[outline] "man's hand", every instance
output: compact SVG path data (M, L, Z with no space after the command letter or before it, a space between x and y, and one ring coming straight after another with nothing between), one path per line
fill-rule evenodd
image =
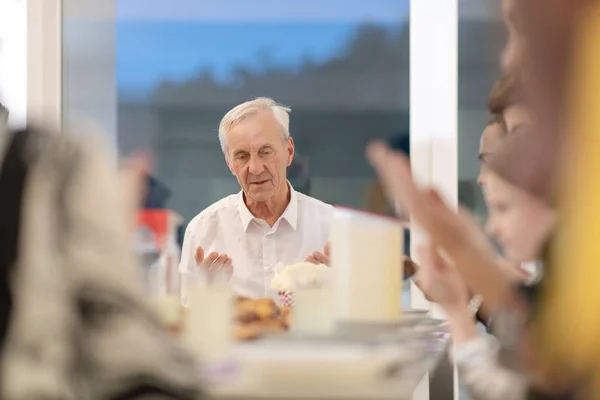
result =
M225 268L229 278L233 272L232 264L232 260L225 254L220 254L216 252L210 253L206 258L202 246L197 246L195 255L196 265L198 269L208 272L209 276L213 276L215 272Z
M476 220L463 209L457 213L445 203L440 194L432 189L424 189L418 186L412 176L409 160L404 154L389 149L385 144L376 143L369 146L367 156L378 174L389 195L403 207L405 212L409 213L429 235L433 242L452 256L456 253L464 250L465 246L477 247L478 252L482 246L482 251L493 253L493 250L488 240L479 227Z
M324 250L321 254L321 252L315 252L311 255L310 255L306 258L306 262L312 263L315 264L324 264L328 266L330 265L330 244L328 241L325 245Z

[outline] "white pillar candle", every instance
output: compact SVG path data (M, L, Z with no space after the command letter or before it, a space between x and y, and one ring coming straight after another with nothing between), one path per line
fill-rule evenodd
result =
M226 358L233 342L233 294L225 282L216 282L210 285L201 285L187 292L187 304L189 308L187 323L183 335L184 340L191 350L200 360L208 363L219 362Z
M402 224L396 219L344 208L337 208L334 214L331 233L331 249L332 265L335 275L334 294L336 318L341 321L349 321L358 322L363 321L378 322L395 321L399 319L401 310L403 235Z
M334 320L333 297L333 291L330 285L323 285L321 286L314 286L297 289L294 295L293 322L293 331L300 334L311 335L325 335L332 334L335 328Z

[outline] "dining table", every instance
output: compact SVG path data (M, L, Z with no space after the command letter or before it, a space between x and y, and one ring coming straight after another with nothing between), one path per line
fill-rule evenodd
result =
M235 344L226 360L203 367L202 376L205 381L209 398L227 400L285 399L290 400L315 399L339 400L346 399L358 400L377 399L411 399L416 388L425 377L432 381L437 369L447 358L450 336L445 321L429 317L424 310L405 310L397 322L358 322L338 323L334 332L327 335L309 335L292 331L282 334L268 336L253 342Z

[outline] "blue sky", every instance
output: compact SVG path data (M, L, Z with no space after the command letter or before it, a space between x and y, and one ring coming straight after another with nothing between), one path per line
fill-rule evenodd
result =
M117 72L119 88L123 90L147 90L163 79L184 80L200 70L210 68L218 80L226 80L234 66L242 65L260 69L259 54L269 53L271 64L295 66L306 56L317 62L324 61L339 52L358 25L367 22L393 27L401 25L408 12L408 0L329 0L297 2L293 1L256 0L252 2L244 0L135 0L120 0L118 4L117 41Z

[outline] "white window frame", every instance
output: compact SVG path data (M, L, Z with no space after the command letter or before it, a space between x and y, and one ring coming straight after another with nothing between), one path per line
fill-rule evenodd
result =
M458 206L458 12L459 0L412 0L410 14L410 152L412 170L420 184L437 188L453 208ZM411 282L411 306L415 308L431 310L434 317L444 318L443 313L425 299L421 291ZM420 260L415 249L427 241L427 236L415 223L411 221L411 253L418 265ZM418 400L430 398L427 376L416 389L413 399ZM457 373L453 373L453 382L446 382L448 397L453 393L453 398L458 399Z
M62 0L27 0L27 119L27 123L43 123L47 126L58 131L61 125L62 73L62 37L61 33Z

